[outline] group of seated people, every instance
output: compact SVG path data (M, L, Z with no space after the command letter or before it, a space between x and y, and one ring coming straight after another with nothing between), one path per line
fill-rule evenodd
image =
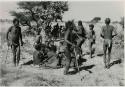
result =
M54 41L53 40L47 41L46 41L44 45L42 42L42 38L39 32L37 32L36 40L35 41L34 46L35 50L33 54L33 64L35 65L39 65L40 66L47 63L52 64L54 63L54 66L62 67L62 59L64 58L64 54L63 56L65 47L64 45L64 41L60 41L59 47L58 48L55 44L54 46Z

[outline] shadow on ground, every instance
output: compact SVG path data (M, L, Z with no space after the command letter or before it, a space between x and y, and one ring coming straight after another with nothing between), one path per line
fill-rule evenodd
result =
M33 64L33 60L31 60L27 62L22 65L29 65Z
M88 71L90 73L92 73L92 71L88 69L91 69L96 65L92 64L94 65L84 66L80 67L79 70L79 71L77 69L73 71L70 71L69 74L71 75L75 74L83 70Z
M116 60L111 63L110 62L110 67L111 67L116 64L120 64L122 61L123 60L120 59Z

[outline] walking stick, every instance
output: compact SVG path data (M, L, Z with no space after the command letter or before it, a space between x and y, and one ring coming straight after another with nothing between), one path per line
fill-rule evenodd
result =
M75 47L74 50L76 61L76 65L79 73L80 75L79 68L78 61L77 60L79 56L77 55Z
M79 79L82 81L84 77L83 77L80 75L80 71L77 59L79 58L79 54L78 56L74 47L74 51L76 59L76 63L79 74L80 78L81 76L82 78Z
M6 53L5 64L6 64L8 53L9 49L9 45Z

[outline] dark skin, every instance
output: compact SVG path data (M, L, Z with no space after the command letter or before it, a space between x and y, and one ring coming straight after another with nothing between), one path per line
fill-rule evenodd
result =
M102 27L101 36L104 40L103 44L104 58L105 68L109 69L110 67L111 51L112 51L112 38L117 35L117 33L113 26L109 25L111 23L109 22L107 23L106 21L106 26L104 26ZM108 58L106 58L106 53L108 49ZM114 36L113 34L114 31Z
M95 31L92 29L95 27L90 27L90 31L88 36L89 42L89 46L90 54L90 58L92 58L92 47L94 43L94 41L92 40L96 39L92 37L95 37Z
M13 55L13 62L16 67L19 63L20 59L20 43L21 41L21 46L23 46L22 36L21 29L19 26L19 21L15 21L13 24L15 25L13 26L12 26L8 29L6 37L8 46L11 46L12 51ZM10 37L9 35L10 33Z
M85 41L86 37L86 33L82 24L83 23L79 21L78 23L78 27L76 29L78 30L73 32L75 32L77 36L77 41L76 39L77 45L79 48L80 51L81 49L80 56L82 53L81 45L82 47L82 45Z
M58 64L57 65L61 67L62 66L62 62L63 54L64 53L61 49L62 45L63 47L63 42L60 42L60 45L58 54L57 59L58 57Z
M74 33L72 32L73 28L72 27L68 27L70 28L66 31L65 36L64 38L66 43L67 43L67 47L65 51L65 56L67 57L66 60L66 66L64 72L64 74L68 74L68 71L70 67L71 59L72 61L71 55L72 53L71 48L76 46L70 41L72 37L70 37L70 34ZM75 67L75 63L74 61L74 65ZM72 35L71 34L71 36L72 36Z
M37 31L36 33L37 35L35 39L35 43L33 44L42 44L42 36L40 35L40 31Z

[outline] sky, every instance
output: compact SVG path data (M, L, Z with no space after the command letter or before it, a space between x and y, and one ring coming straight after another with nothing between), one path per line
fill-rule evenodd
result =
M78 20L89 21L93 19L95 17L101 17L103 21L106 17L108 17L112 19L110 20L117 21L115 20L120 20L120 16L121 18L124 14L124 5L123 1L70 1L68 2L69 6L69 11L65 12L63 16L63 20L68 21L66 20L71 20L73 19L77 21ZM17 7L17 2L13 1L9 2L11 1L6 1L4 2L0 2L0 19L11 19L13 18L10 14L9 12L15 10L17 10L18 6Z

